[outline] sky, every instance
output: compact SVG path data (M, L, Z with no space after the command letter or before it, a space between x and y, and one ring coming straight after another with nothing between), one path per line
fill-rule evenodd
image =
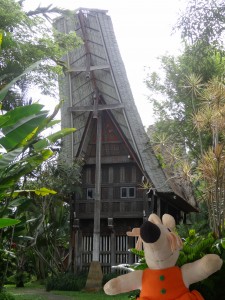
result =
M118 45L120 50L136 105L142 120L143 124L146 128L150 125L154 123L154 118L151 105L146 96L150 94L145 85L144 81L148 67L153 71L159 71L160 65L158 57L167 54L178 55L182 48L180 37L178 33L172 35L172 28L175 24L179 13L185 5L186 0L94 0L25 0L24 5L25 9L34 9L40 4L45 7L51 3L56 6L73 10L81 7L86 8L94 8L107 10L112 20L113 25Z

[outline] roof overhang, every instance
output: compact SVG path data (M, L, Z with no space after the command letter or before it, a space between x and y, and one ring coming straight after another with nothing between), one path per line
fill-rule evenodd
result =
M195 207L189 203L184 199L177 195L173 193L159 193L157 194L163 198L161 199L168 199L169 203L171 204L180 210L186 213L195 212L199 212L199 209L196 207Z

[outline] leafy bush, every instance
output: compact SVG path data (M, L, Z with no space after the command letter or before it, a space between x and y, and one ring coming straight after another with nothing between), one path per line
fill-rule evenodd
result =
M218 299L224 299L225 291L224 279L225 277L225 264L223 264L222 268L217 272L211 275L211 276L204 280L195 284L191 285L190 289L195 289L199 291L201 293L205 300Z
M7 278L7 283L12 283L16 284L16 287L24 287L24 284L29 282L31 278L30 274L24 271L19 271L21 272L18 272L11 276Z
M0 290L1 290L6 280L7 280L6 275L6 266L8 266L7 271L7 275L12 274L13 274L15 267L15 256L13 252L2 248L6 246L2 243L0 247Z
M206 254L213 253L219 255L225 263L225 238L220 239L216 239L212 233L210 233L206 236L201 236L203 235L196 234L195 230L190 230L189 235L185 240L177 263L180 266L186 263L194 261L201 258ZM198 282L190 286L190 290L195 289L201 293L205 300L218 299L223 299L225 294L225 287L224 283L225 273L225 264L223 264L222 268L218 271L206 279L200 282Z
M208 212L208 208L206 204L204 203L200 203L199 206L199 212L197 213L193 212L193 213L188 214L188 220L186 220L186 221L191 224L178 224L176 225L176 229L180 237L185 237L189 236L189 230L192 229L193 229L201 235L206 235L211 231L209 221Z
M48 291L53 290L72 291L78 291L82 290L85 286L87 278L87 274L86 273L82 273L77 275L75 275L71 273L62 273L56 276L53 276L47 279L46 286L46 290Z
M206 254L212 253L220 255L222 250L222 247L219 252L219 250L220 246L219 246L218 242L212 233L208 233L208 235L201 235L197 233L196 232L196 231L192 229L193 230L189 230L189 234L187 238L185 238L183 243L183 247L180 253L177 263L178 266L181 266L187 263L189 263L201 258L202 257Z
M1 291L0 294L0 300L15 300L14 296L11 294L4 291Z
M113 273L104 274L103 277L102 282L102 286L103 286L110 280L117 277L118 275L120 275L115 272L111 272Z

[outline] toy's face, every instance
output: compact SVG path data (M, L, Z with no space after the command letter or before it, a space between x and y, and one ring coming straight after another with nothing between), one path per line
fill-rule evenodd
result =
M143 241L144 248L145 254L145 258L149 268L154 269L163 269L171 267L175 265L179 255L179 251L182 246L181 238L171 231L174 229L175 223L174 219L170 216L169 217L170 219L167 218L168 215L163 215L165 216L163 222L155 215L151 215L148 221L143 224L140 230L141 237Z

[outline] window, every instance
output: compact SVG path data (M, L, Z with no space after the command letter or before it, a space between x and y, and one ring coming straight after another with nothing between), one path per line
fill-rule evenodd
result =
M95 189L93 188L87 188L87 199L94 199L95 193Z
M120 193L120 197L123 198L135 198L135 194L136 190L135 187L121 187Z

